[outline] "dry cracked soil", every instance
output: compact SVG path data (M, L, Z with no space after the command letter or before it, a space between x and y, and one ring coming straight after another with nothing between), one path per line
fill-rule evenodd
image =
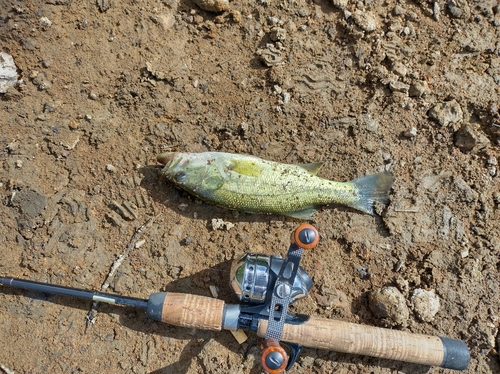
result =
M280 216L239 213L203 203L163 180L155 155L165 151L219 151L250 154L287 163L325 162L319 176L343 182L385 169L395 177L389 204L375 217L338 206L321 207L312 221L322 237L319 246L305 254L301 264L316 284L307 297L293 304L290 311L350 322L463 340L471 349L471 363L464 373L499 373L498 343L500 284L500 171L500 4L494 0L364 0L205 1L179 0L34 0L28 1L0 0L0 198L0 275L99 291L115 259L129 248L130 252L111 279L109 292L143 299L158 291L177 291L212 297L211 289L229 304L237 301L229 285L230 262L248 252L285 255L291 233L300 221ZM2 287L0 294L0 371L19 373L260 373L260 337L249 331L247 341L240 345L228 331L214 332L172 326L149 320L140 309L100 304L95 324L85 327L91 301ZM445 369L306 347L289 373L446 373ZM138 228L149 223L133 240Z

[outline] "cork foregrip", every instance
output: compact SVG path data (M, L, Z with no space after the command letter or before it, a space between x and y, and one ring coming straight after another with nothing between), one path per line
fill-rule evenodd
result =
M422 335L399 331L356 324L335 320L311 317L307 322L297 325L285 324L281 340L287 342L298 343L308 347L325 349L340 352L364 355L427 365L438 366L442 364L444 356L443 345L439 337ZM260 320L257 333L261 337L265 337L268 321Z
M162 322L184 327L189 327L208 330L219 331L222 329L224 306L224 301L217 299L202 296L180 293L174 293L168 292L165 298L162 310Z

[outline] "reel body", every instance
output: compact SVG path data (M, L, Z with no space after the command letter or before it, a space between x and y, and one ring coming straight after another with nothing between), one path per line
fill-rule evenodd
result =
M272 290L284 261L281 256L271 256L263 254L255 254L249 253L234 262L231 268L231 285L239 300L244 303L261 304L272 297ZM306 296L308 292L313 286L312 280L303 268L299 267L291 289L290 296L292 303L297 300Z
M256 330L258 321L262 319L268 320L261 361L264 368L268 373L273 374L290 369L302 350L302 345L294 343L284 343L291 349L291 355L289 359L285 350L279 344L285 323L303 323L308 317L287 314L288 307L297 300L305 297L314 284L304 269L299 265L304 249L313 249L319 241L319 234L313 226L308 224L302 224L292 234L292 242L284 259L280 256L271 256L263 254L247 254L234 262L231 268L231 286L241 302L238 309L237 326Z

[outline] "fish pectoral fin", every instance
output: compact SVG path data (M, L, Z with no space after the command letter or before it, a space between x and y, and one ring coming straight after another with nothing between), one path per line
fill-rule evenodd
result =
M323 162L315 162L317 163L300 164L296 165L304 169L310 173L312 175L316 175L322 167L323 166Z
M307 208L295 211L287 212L282 212L283 215L299 219L308 220L312 219L312 216L316 213L317 209L313 207L309 207Z
M236 173L250 177L257 177L261 175L262 170L260 165L254 160L234 160L230 166L229 169Z

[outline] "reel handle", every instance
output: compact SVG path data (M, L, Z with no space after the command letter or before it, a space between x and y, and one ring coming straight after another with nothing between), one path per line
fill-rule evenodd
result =
M272 374L276 374L280 373L284 371L288 363L288 356L284 348L280 346L279 342L272 338L267 338L262 345L261 364L263 368L267 373Z
M309 224L302 224L293 232L291 242L304 249L312 249L318 245L319 241L319 234L316 228Z
M470 360L470 353L466 344L459 340L434 336L430 336L401 331L356 324L342 321L323 318L311 317L305 322L297 325L285 324L283 330L281 339L286 342L298 343L306 347L317 348L346 353L363 355L432 366L438 366L449 369L460 370L466 369ZM261 337L266 335L268 320L259 320L257 335Z

